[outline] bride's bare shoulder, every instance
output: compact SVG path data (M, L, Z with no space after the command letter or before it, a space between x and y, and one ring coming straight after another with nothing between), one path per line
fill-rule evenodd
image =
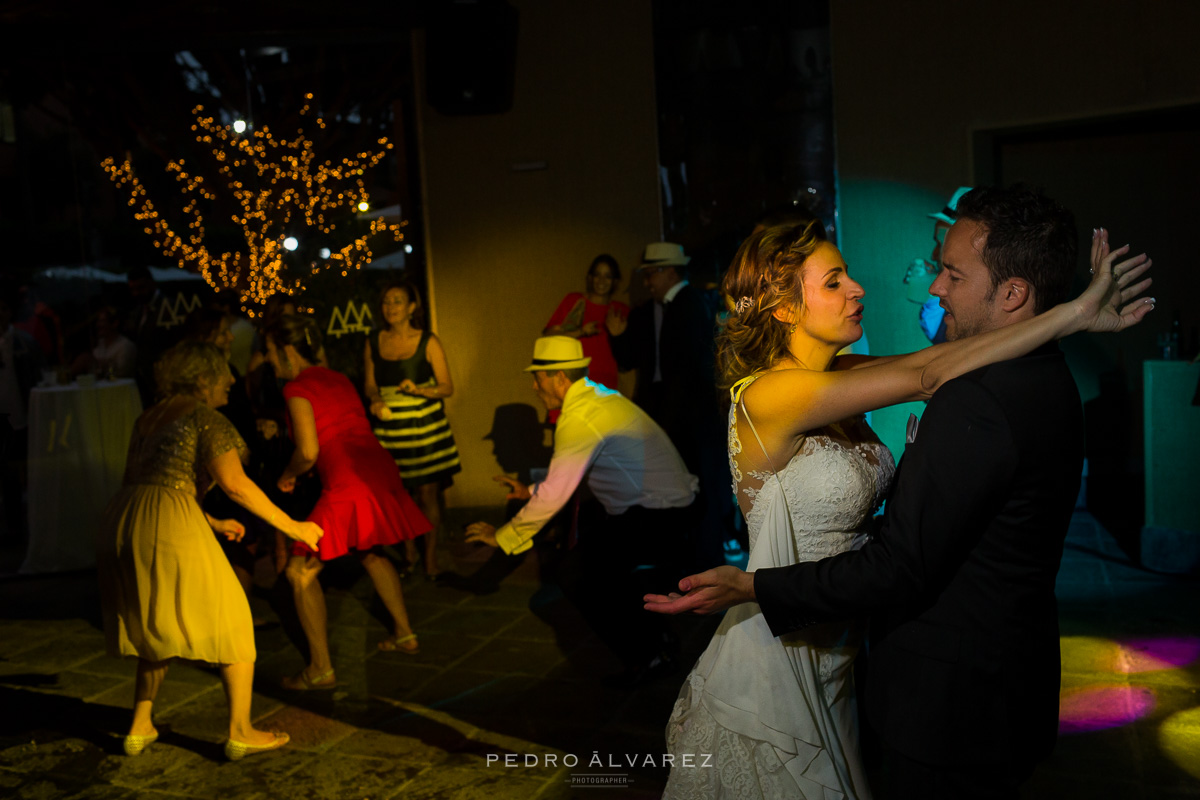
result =
M769 370L760 374L743 390L742 397L747 400L749 405L766 404L807 388L827 376L826 372L796 367Z

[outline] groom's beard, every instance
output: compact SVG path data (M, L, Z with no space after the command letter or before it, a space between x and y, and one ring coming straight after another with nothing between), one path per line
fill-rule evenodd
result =
M990 314L991 307L989 298L984 303L959 309L956 305L946 308L946 341L955 341L988 331L996 327L993 323Z

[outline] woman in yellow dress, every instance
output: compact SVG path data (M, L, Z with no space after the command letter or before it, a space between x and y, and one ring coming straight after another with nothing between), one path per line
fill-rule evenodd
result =
M212 531L239 540L245 529L235 520L216 520L202 512L199 501L215 481L229 497L292 538L314 547L324 532L314 523L294 520L278 509L243 472L244 441L225 417L215 410L226 402L233 379L222 351L209 343L183 342L166 353L154 367L160 401L138 417L129 449L123 485L104 513L99 543L99 576L107 644L111 654L138 658L132 725L124 741L125 753L136 756L159 736L152 722L152 705L172 659L180 658L219 665L229 704L229 736L224 753L232 760L285 745L289 735L255 729L249 719L256 648L247 598Z

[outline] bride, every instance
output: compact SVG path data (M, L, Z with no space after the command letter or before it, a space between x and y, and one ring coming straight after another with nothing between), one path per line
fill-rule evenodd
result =
M750 237L740 249L721 287L736 303L717 340L723 385L731 389L728 442L733 487L749 527L750 553L747 571L819 559L862 546L870 518L886 494L894 469L893 458L863 419L863 412L899 402L927 399L942 383L986 364L1017 357L1064 333L1040 316L1000 334L972 337L896 358L836 357L840 349L862 337L863 288L851 278L838 250L825 240L820 224L774 226ZM733 606L685 682L667 726L667 749L676 756L664 798L869 798L870 792L860 763L852 665L861 636L857 622L821 624L781 638L773 637L756 603ZM1149 283L1128 287L1150 265L1143 256L1124 262L1119 286L1109 279L1114 257L1102 232L1093 237L1092 264L1097 276L1086 294L1099 303L1098 321ZM688 609L676 596L647 596L647 608L672 612ZM687 764L705 764L709 768L683 767L683 754L693 754Z

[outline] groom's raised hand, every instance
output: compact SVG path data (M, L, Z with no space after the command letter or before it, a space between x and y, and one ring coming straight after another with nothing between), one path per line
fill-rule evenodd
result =
M690 611L699 614L709 614L724 610L735 605L755 600L753 576L732 566L723 566L687 577L680 581L678 589L685 594L673 593L668 595L648 594L644 596L644 608L655 613L676 614Z

